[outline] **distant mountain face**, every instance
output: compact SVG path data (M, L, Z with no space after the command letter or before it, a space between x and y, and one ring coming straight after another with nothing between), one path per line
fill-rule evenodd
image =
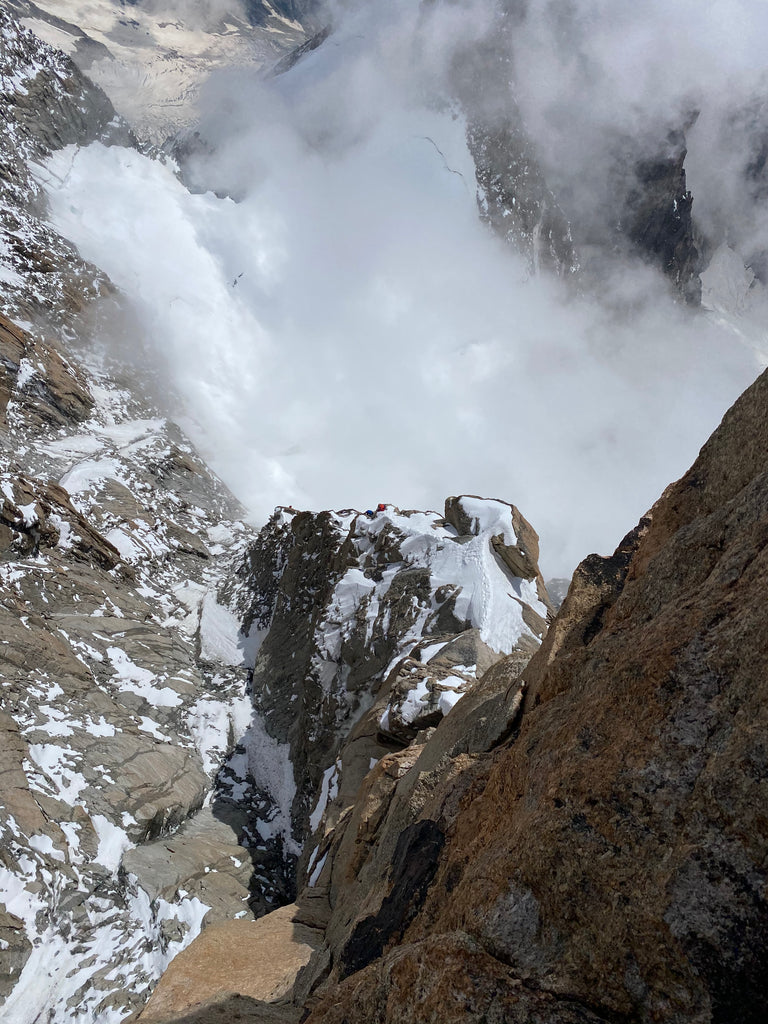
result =
M662 272L687 303L698 305L701 297L702 235L693 222L693 198L686 183L686 124L640 142L628 136L615 138L615 163L607 171L609 182L598 206L584 209L545 165L514 94L511 37L530 14L528 4L517 1L499 4L495 27L480 47L473 43L457 53L451 90L467 116L467 140L475 163L481 215L496 233L523 253L532 272L553 271L561 277L598 276L616 256L637 256ZM324 43L330 33L321 0L199 0L189 3L170 0L9 0L8 7L41 38L66 52L105 92L143 141L158 145L197 127L200 87L213 71L238 68L288 70L316 44ZM757 177L762 171L759 153L754 162Z
M286 18L311 25L321 6L320 0L277 0L272 4L266 3L262 0L242 0L248 18L253 24L258 25L262 24L276 13Z
M304 19L311 28L315 0L287 0L271 4L258 0L194 3L153 0L98 0L88 3L83 0L10 0L8 7L41 38L72 56L76 63L108 93L119 113L126 117L143 140L158 144L194 120L194 105L202 81L217 67L268 67L305 40Z

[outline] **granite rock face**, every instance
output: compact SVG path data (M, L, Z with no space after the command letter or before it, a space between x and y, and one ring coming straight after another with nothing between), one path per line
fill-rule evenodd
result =
M297 973L309 960L319 938L318 931L296 922L296 906L287 905L256 921L235 920L208 927L196 942L175 959L138 1018L141 1024L160 1024L174 1020L183 1020L207 1005L224 1002L231 993L268 1004L277 1002L289 993Z
M576 572L568 595L539 652L524 671L525 703L513 735L473 767L473 779L434 859L434 877L409 926L392 934L388 952L338 985L344 945L332 952L329 980L317 987L312 1022L341 1020L354 1004L358 1021L421 1021L430 1019L431 998L450 1014L450 993L463 993L471 976L467 1007L488 1019L719 1022L764 1020L768 1009L765 963L768 910L766 903L766 702L765 587L768 552L768 375L764 374L731 409L686 476L672 485L610 559L589 558ZM346 897L338 890L333 914L338 916Z

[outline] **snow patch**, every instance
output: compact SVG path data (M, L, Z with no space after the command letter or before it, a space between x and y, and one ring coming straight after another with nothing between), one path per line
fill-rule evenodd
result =
M301 847L292 836L291 825L291 807L296 794L296 787L290 755L290 744L280 743L268 734L261 717L256 714L241 742L246 749L248 770L258 788L268 792L274 806L274 812L269 820L260 820L256 826L263 841L280 836L287 852L296 856L300 855Z
M121 648L108 647L107 654L113 666L114 674L119 682L119 689L137 694L150 704L156 707L178 707L182 702L178 693L171 688L156 685L156 675L148 670L136 665Z
M230 748L246 734L252 717L253 707L249 696L244 695L234 700L227 701L204 698L198 701L191 709L187 717L188 727L203 761L204 769L210 776L217 771Z
M319 826L328 804L335 799L338 794L338 787L341 764L337 761L324 772L321 784L320 793L315 807L310 816L310 831L313 835Z
M95 857L96 861L109 870L112 874L116 874L120 865L124 853L129 849L134 848L135 844L130 841L125 831L112 823L105 816L97 814L92 816L92 821L99 840L98 850Z
M219 603L214 592L209 591L203 599L200 621L201 658L207 661L217 662L223 665L235 667L243 664L245 660L244 648L237 617L225 606Z

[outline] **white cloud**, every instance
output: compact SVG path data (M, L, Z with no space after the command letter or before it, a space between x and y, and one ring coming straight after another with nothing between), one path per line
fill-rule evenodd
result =
M279 502L308 507L366 507L383 500L405 507L438 507L449 493L470 492L514 501L541 534L545 572L564 574L590 550L610 551L669 481L684 471L727 407L758 371L754 360L732 335L675 304L653 271L615 265L600 297L574 296L553 280L528 278L522 261L488 232L476 216L473 171L460 115L441 99L454 46L486 31L489 5L423 7L396 0L355 10L338 34L286 76L264 82L239 73L212 79L203 105L203 128L218 150L200 174L243 197L240 203L186 193L167 169L132 152L91 147L78 153L63 184L51 189L55 223L114 278L134 305L166 378L181 395L196 439L219 472L260 518ZM591 60L605 63L612 36L605 28L591 39L583 21ZM621 50L628 70L640 64L648 32ZM549 123L546 101L526 107L534 130ZM543 68L535 85L551 98L570 80L548 81ZM580 5L581 14L608 17L607 5ZM549 54L549 75L560 74L560 62ZM68 170L72 153L55 158Z

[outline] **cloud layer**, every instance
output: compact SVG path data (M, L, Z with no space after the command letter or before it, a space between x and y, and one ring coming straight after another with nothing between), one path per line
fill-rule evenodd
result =
M490 3L428 7L396 1L350 9L334 37L285 76L265 82L241 73L217 76L206 91L201 112L203 131L216 147L215 156L196 171L214 188L236 194L242 201L187 194L168 168L132 152L96 147L55 157L47 172L56 225L111 275L138 312L158 374L178 393L195 440L258 519L280 502L310 507L367 507L384 500L406 507L440 507L446 494L467 492L513 500L541 533L544 571L565 575L589 550L610 551L669 481L684 471L725 410L757 372L756 360L733 332L676 304L655 272L615 263L596 294L577 296L547 278L529 278L522 260L492 236L477 218L474 177L461 114L445 98L453 53L486 33L495 13ZM588 162L590 138L598 158L608 131L636 117L657 125L707 85L653 45L667 5L649 4L650 27L637 15L616 17L617 4L557 5L533 5L516 44L515 73L527 120L551 173L575 181ZM673 81L675 104L659 103L652 87L658 64ZM563 111L591 102L609 85L613 93L569 128ZM756 56L748 47L717 74L746 73ZM704 13L705 40L717 31L713 9Z

